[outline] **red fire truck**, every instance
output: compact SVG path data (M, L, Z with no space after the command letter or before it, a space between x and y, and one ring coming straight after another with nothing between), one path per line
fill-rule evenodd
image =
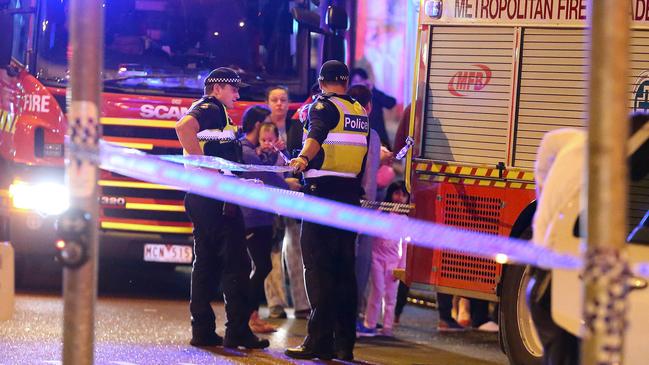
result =
M471 230L492 234L527 238L531 237L531 223L535 207L535 191L533 171L536 150L543 134L558 127L584 127L587 103L587 16L585 0L494 1L490 0L422 0L417 46L412 117L409 130L416 142L407 164L407 177L418 218ZM513 364L539 364L542 348L528 312L524 294L529 278L525 267L514 265L502 265L492 260L450 251L439 251L413 247L409 251L405 280L415 289L429 290L498 302L501 345ZM649 60L649 1L633 1L630 64L628 82L629 110L649 110ZM630 187L629 225L635 227L649 207L649 180Z
M230 114L237 123L242 112L249 105L263 101L266 88L272 85L286 85L295 100L303 100L308 92L311 33L290 15L313 13L307 1L106 0L105 4L105 42L101 115L104 139L109 142L155 154L178 154L181 149L174 130L175 122L203 92L202 80L214 67L229 66L239 70L250 87L240 90L242 100ZM11 240L17 255L19 276L21 264L37 262L39 257L53 258L55 234L53 224L58 214L67 208L68 194L63 182L63 139L66 132L66 88L68 81L68 0L0 0L0 240ZM191 226L185 215L182 201L184 193L173 188L134 180L103 170L100 176L100 258L175 263L190 263L192 259Z

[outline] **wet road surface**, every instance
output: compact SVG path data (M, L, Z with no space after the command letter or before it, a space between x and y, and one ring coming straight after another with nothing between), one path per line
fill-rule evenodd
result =
M97 306L95 364L287 364L342 363L334 361L328 362L291 360L282 354L285 347L299 345L304 337L306 321L291 318L284 320L270 320L278 327L278 331L266 337L271 341L271 347L264 351L236 351L219 348L201 349L189 346L190 331L188 308L189 279L188 270L145 270L141 267L123 268L112 267L100 270L100 293ZM356 364L414 364L447 365L454 364L479 365L494 365L507 364L506 358L500 351L496 334L471 332L441 334L436 331L437 313L433 310L408 305L401 319L401 324L394 330L395 338L360 338L355 352ZM0 323L0 365L17 364L59 364L61 359L62 318L63 306L59 290L57 273L52 273L21 288L16 301L16 311L12 320ZM217 314L218 333L223 334L224 313L222 303L213 303ZM262 308L262 317L267 312Z

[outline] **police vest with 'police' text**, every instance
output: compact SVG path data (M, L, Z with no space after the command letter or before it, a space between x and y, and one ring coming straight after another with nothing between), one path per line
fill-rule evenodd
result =
M337 125L331 129L321 147L324 153L324 160L319 169L309 169L303 173L306 178L313 178L323 176L338 176L355 178L361 173L363 162L367 153L367 139L369 132L369 120L365 110L357 101L351 102L336 96L325 97L329 101L338 109L339 117Z

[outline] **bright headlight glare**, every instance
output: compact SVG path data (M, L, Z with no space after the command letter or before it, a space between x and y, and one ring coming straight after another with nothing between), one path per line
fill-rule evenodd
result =
M48 215L58 215L68 209L69 205L69 191L64 185L56 183L41 183L35 184L24 182L14 182L9 189L10 194L14 208L27 210L31 210Z

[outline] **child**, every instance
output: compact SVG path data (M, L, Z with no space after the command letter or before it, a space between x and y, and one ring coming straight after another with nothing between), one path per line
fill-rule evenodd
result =
M260 319L258 312L259 304L263 298L264 282L272 268L271 255L273 231L274 214L248 208L242 207L246 231L246 243L253 265L253 270L250 279L250 297L254 311L252 312L249 323L251 330L257 333L266 333L275 331L275 327ZM247 164L264 165L284 164L279 162L278 153L274 148L274 144L277 140L278 133L276 127L268 121L270 112L266 107L254 106L245 111L243 118L243 131L245 135L241 140L243 161ZM264 184L282 188L288 187L282 175L269 172L248 172L241 174L243 178L261 180ZM260 140L264 142L258 147Z
M404 266L405 260L405 249L401 241L397 241L379 238L375 238L372 247L371 285L364 318L364 324L358 331L358 336L376 336L376 326L383 306L383 322L382 335L391 337L397 296L398 281L393 274L393 270ZM387 190L385 201L390 202L407 204L410 200L403 181L391 183Z
M287 159L286 154L282 151L280 151L275 147L279 140L279 131L276 125L271 122L263 122L259 128L259 145L256 149L256 152L263 165L270 165L283 166L287 164Z

